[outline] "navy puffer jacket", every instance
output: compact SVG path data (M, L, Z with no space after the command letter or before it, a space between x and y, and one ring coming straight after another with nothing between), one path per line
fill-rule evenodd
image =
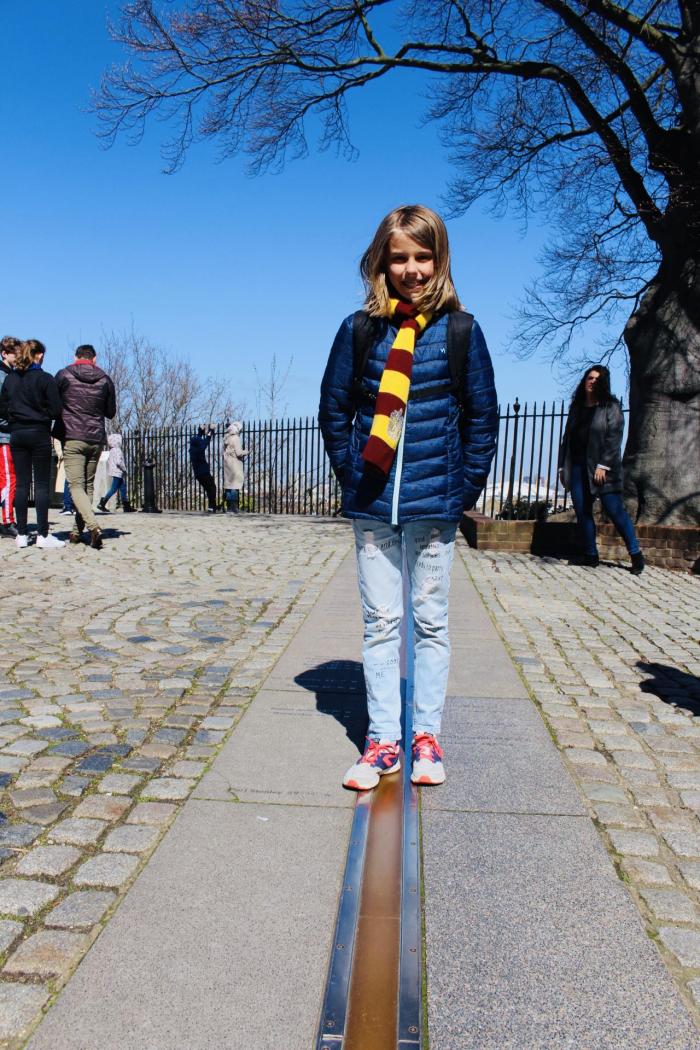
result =
M423 389L447 387L451 379L447 354L447 315L438 318L427 327L416 344L404 433L387 480L365 471L361 453L369 437L374 411L374 400L367 399L357 407L353 400L353 315L344 320L334 341L322 383L319 421L328 458L343 487L343 515L352 518L368 518L398 525L426 518L459 522L464 510L473 508L484 487L494 452L498 425L497 403L492 364L479 324L473 324L463 388L464 422L460 431L459 406L456 396L447 389L425 398L413 397ZM371 350L364 375L364 383L375 396L397 328L387 322L385 333Z

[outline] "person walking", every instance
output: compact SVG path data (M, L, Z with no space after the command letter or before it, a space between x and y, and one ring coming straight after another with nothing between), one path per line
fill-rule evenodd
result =
M15 508L18 534L15 541L20 549L29 545L27 525L29 491L33 476L37 529L36 546L41 549L60 549L65 543L49 533L48 515L50 500L50 484L52 453L51 429L52 421L60 417L61 403L56 382L52 376L43 371L42 366L46 350L43 343L33 339L21 343L16 353L13 369L5 378L0 394L0 416L9 420L11 453L16 475Z
M14 518L14 503L16 484L16 479L10 444L10 429L8 419L0 415L0 535L14 537L18 535ZM21 340L10 336L4 336L0 342L0 391L12 369Z
M603 365L594 365L586 370L572 398L559 453L560 481L570 491L584 552L584 564L591 567L599 566L593 506L595 499L599 497L604 510L623 540L631 558L631 572L637 576L644 570L645 562L631 519L622 500L623 479L621 449L624 422L620 401L611 393L609 370Z
M62 421L60 438L63 442L65 470L75 508L75 524L69 536L70 543L80 543L85 526L90 531L90 545L96 549L102 548L102 535L92 506L95 472L105 440L105 418L112 419L116 413L116 397L114 385L110 377L97 366L95 348L88 343L76 348L74 362L57 373L56 379L62 403Z
M227 427L224 437L224 485L227 510L232 513L238 513L240 497L240 490L243 484L244 477L243 460L249 453L242 446L240 435L243 424L239 421L234 421Z
M485 484L495 448L498 419L493 370L485 339L477 322L462 310L451 276L448 236L442 219L431 209L415 205L395 209L382 220L360 264L367 295L363 312L345 318L336 336L322 382L319 417L326 452L342 488L342 514L353 520L359 586L364 622L363 662L369 721L365 753L348 769L342 782L348 789L367 790L400 768L400 627L403 614L403 559L405 555L414 625L414 723L411 743L412 781L431 786L445 781L442 750L438 742L449 668L448 597L456 529L464 511L474 506ZM361 374L357 375L359 333L369 327L371 332ZM461 363L455 377L451 367L458 359Z
M109 449L107 472L110 479L110 487L98 503L98 507L102 512L109 513L107 503L119 491L123 512L128 513L135 511L128 499L125 475L126 471L126 464L123 456L122 445L122 435L117 432L108 436L107 442Z
M210 424L207 428L204 424L199 426L196 434L191 437L189 449L191 466L195 478L204 490L208 501L207 513L215 513L217 508L217 495L216 484L212 475L206 453L215 430L214 426Z

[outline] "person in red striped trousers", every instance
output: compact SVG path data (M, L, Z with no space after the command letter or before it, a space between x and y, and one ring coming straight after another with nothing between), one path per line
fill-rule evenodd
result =
M16 479L13 461L10 448L9 420L0 417L0 512L1 518L0 535L16 537L17 533L14 517L14 500L16 485ZM11 336L4 336L0 343L1 360L0 365L0 389L14 364L16 352L19 347L21 340Z

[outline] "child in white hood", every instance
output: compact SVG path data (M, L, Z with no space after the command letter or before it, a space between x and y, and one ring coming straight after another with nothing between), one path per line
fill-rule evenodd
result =
M110 486L104 497L99 501L98 506L102 512L108 512L107 503L116 493L120 493L123 511L128 513L135 510L128 501L125 475L126 471L126 466L122 450L122 436L118 433L108 435L107 441L109 449L107 468L107 473L110 478Z

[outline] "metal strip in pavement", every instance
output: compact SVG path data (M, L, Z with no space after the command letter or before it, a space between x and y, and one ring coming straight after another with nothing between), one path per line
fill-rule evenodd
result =
M404 762L403 771L403 831L399 973L398 1048L420 1048L422 1037L422 966L419 821L418 790L411 780L411 745L413 733L414 657L413 644L414 634L412 628L405 637L406 659L406 685L403 715Z
M343 881L343 886L335 931L330 965L317 1042L317 1050L338 1050L342 1047L345 1034L349 996L349 990L359 909L371 803L371 792L359 792L356 802Z

